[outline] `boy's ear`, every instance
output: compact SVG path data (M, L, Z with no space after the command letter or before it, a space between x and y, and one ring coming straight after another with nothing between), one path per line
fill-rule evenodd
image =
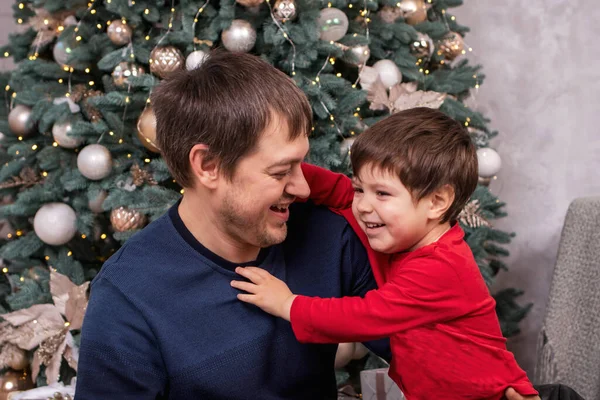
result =
M196 144L191 148L189 155L189 160L192 172L194 176L194 180L204 186L210 189L216 189L218 182L220 173L219 168L219 164L215 158L210 156L208 146L204 144Z
M434 220L441 219L442 217L451 206L453 204L455 197L455 193L454 188L450 185L446 184L439 188L434 191L431 195L431 199L430 208L428 212L430 219Z

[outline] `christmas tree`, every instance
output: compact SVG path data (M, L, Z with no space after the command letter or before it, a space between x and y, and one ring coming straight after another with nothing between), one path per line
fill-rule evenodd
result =
M155 142L156 123L149 97L154 87L174 70L198 67L212 48L222 47L233 52L252 52L288 74L303 91L312 104L314 120L309 161L339 171L349 172L348 153L354 137L375 122L394 112L417 106L436 107L468 127L479 150L481 184L459 218L487 284L491 285L499 270L507 269L500 258L508 254L505 247L512 235L493 228L493 220L503 216L503 204L486 187L500 167L500 158L488 145L496 133L488 130L486 118L464 103L484 79L479 66L470 65L466 56L470 50L462 39L469 29L458 24L448 9L461 5L462 0L177 0L20 0L13 5L15 20L28 28L10 36L9 44L0 50L0 56L13 57L18 66L9 74L0 75L0 88L4 88L5 104L0 107L1 157L0 171L1 215L4 230L1 239L0 311L5 319L0 328L1 368L24 369L29 363L37 386L74 376L79 333L85 309L87 287L104 263L131 235L162 214L179 198L181 189L168 173ZM504 335L514 335L528 308L514 302L519 291L511 289L494 294Z

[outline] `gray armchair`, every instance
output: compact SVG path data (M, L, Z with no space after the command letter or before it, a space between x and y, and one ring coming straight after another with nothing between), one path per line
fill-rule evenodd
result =
M545 319L540 336L535 377L535 384L554 383L563 383L573 388L586 399L600 399L600 197L574 199L569 207L562 231L557 259L553 275Z

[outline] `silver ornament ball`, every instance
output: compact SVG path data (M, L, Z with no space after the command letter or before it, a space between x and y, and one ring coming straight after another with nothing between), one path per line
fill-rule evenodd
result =
M434 44L432 40L428 35L418 32L417 37L410 45L411 54L418 58L425 59L429 59L433 53L434 49Z
M192 70L197 68L200 67L208 56L208 53L205 52L201 50L197 50L192 52L186 57L186 70Z
M73 149L79 147L83 143L84 139L81 137L73 137L69 135L72 131L72 125L71 121L67 121L59 123L55 123L52 128L52 134L54 139L58 144L60 146L64 148Z
M373 66L378 73L380 79L384 86L388 88L397 84L401 82L402 78L402 74L398 67L393 61L389 60L381 60L376 62Z
M320 33L320 39L327 41L336 41L342 38L346 35L348 29L349 23L348 19L345 13L339 9L331 7L321 10L317 23Z
M27 106L23 105L16 105L10 112L8 116L8 121L11 132L18 136L29 137L34 131L34 127L28 124L31 114L31 108Z
M354 57L355 62L353 62L353 64L359 66L363 65L367 62L370 57L370 50L368 45L359 45L351 48L351 52Z
M477 155L479 172L479 176L483 178L490 178L496 175L500 170L502 162L500 157L498 153L494 150L490 148L481 148L477 150Z
M256 40L256 31L249 22L241 19L232 20L232 25L222 32L221 38L224 46L227 50L234 52L248 52L254 47Z
M62 67L68 66L68 61L71 55L73 48L73 42L63 39L56 42L53 48L53 56L56 62Z
M104 146L97 144L91 144L82 149L77 158L77 166L82 175L91 180L100 180L105 178L110 175L112 168L112 157L110 151Z
M36 234L44 243L57 246L62 245L70 241L74 236L77 231L76 222L76 213L70 206L64 203L56 202L43 205L36 213L34 219L34 230Z
M103 203L106 198L107 198L108 194L106 191L102 190L98 194L94 199L88 201L88 206L91 211L95 213L100 213L104 211L103 207Z

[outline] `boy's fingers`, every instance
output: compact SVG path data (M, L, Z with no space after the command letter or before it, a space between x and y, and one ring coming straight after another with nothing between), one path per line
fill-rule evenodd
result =
M270 273L265 270L261 268L255 267L246 267L244 268L250 271L256 275L261 277L262 278L266 278L270 276Z
M255 291L257 287L255 284L249 282L239 281L231 281L231 286L238 289L251 293L255 293Z
M238 300L240 300L247 303L254 304L255 297L254 295L246 294L238 294L237 296Z
M257 273L253 271L254 267L247 267L243 268L238 266L235 270L235 272L242 276L243 276L255 283L257 283L261 282L261 278Z

